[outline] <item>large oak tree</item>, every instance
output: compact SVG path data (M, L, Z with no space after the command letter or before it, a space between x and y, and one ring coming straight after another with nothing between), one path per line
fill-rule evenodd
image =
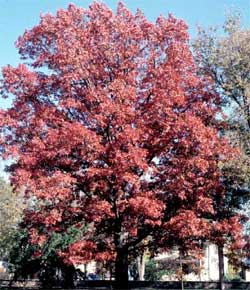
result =
M1 111L1 147L3 156L15 160L11 168L13 185L25 187L27 196L33 196L34 206L26 210L25 216L33 243L43 244L52 232L64 232L71 226L83 229L80 239L58 254L70 263L79 263L91 260L115 260L115 273L118 287L125 287L128 279L128 257L140 249L153 243L157 248L166 249L178 241L186 249L199 246L202 239L210 234L212 225L207 217L213 213L213 197L223 194L217 163L231 155L231 150L224 139L219 136L217 115L220 111L220 99L210 79L198 75L189 46L189 38L186 24L170 15L166 18L161 16L153 23L149 22L139 10L134 15L119 2L116 14L103 4L93 3L87 10L70 5L67 10L59 10L55 16L48 14L41 17L41 22L18 39L17 46L24 62L16 67L9 66L3 67L2 97L14 97L11 108Z

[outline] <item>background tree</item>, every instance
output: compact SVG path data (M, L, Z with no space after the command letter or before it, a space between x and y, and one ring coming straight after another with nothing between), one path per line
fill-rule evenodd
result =
M218 33L216 28L205 29L199 28L198 36L194 43L195 54L198 65L202 74L206 74L214 79L217 89L224 101L225 108L229 118L227 135L230 137L230 141L236 144L240 147L242 153L239 159L226 163L223 167L228 177L231 171L231 175L237 177L234 181L237 180L238 182L236 186L244 187L248 189L249 185L249 163L250 145L249 141L250 123L250 66L249 62L250 56L250 46L249 42L250 38L250 29L241 27L241 21L239 12L235 11L228 14L224 26L224 37Z
M224 220L232 218L239 209L246 208L247 200L249 200L250 162L250 97L250 29L242 28L240 13L236 11L229 13L224 24L224 35L219 33L217 28L203 29L199 29L198 36L194 43L195 57L200 70L201 74L206 74L214 80L217 91L224 100L224 109L228 116L228 125L224 132L229 138L231 143L236 145L241 149L241 153L238 158L224 163L220 165L223 176L223 181L226 188L224 199L216 198L214 199L216 211L215 219L220 223ZM214 232L219 248L220 272L220 279L222 280L224 275L223 266L223 247L231 237L230 232L225 231L223 237L219 232L219 237L216 228ZM237 244L236 249L241 245ZM236 254L240 257L239 253Z
M12 239L12 237L17 230L18 224L21 220L24 207L23 196L14 192L11 186L4 179L0 178L0 254L2 258L7 258L10 246L10 242Z
M13 275L13 281L20 279L25 279L34 277L36 274L43 287L47 288L55 286L62 286L68 288L74 287L74 280L76 273L76 271L72 265L65 264L63 260L58 254L59 251L62 251L75 241L76 241L79 234L79 229L70 228L64 233L52 233L49 239L45 240L41 235L38 242L31 239L28 229L24 227L20 228L13 234L10 245L8 258L9 266L9 270Z
M59 257L57 252L67 248L67 246L77 239L77 235L79 229L70 228L63 234L52 233L49 239L45 241L41 235L40 240L33 241L29 233L30 223L26 224L25 213L37 207L35 201L27 200L24 204L24 198L22 194L15 193L9 183L2 179L0 179L0 236L0 248L1 258L8 261L10 274L13 274L13 280L32 277L37 273L43 285L47 287L59 282L67 286L71 287L73 282L73 275L75 274L75 270L71 270L69 274L69 267L64 263L62 258ZM61 281L56 281L55 272L56 269L60 269L62 273ZM33 230L35 230L33 222Z
M94 2L89 9L82 9L70 4L67 10L59 10L55 16L49 14L42 16L39 24L19 38L17 46L26 64L19 64L16 68L9 66L3 68L2 97L14 96L13 107L1 111L1 148L3 157L11 157L15 161L12 166L12 183L19 187L25 185L26 195L38 200L39 207L26 211L26 218L29 222L29 233L32 239L39 241L41 237L48 239L52 232L65 233L69 227L84 228L79 238L64 251L57 253L69 263L81 263L90 260L102 261L107 260L115 261L115 275L118 288L125 288L128 280L128 257L144 246L145 239L164 250L172 246L174 235L180 242L186 240L185 248L198 247L200 239L209 234L211 226L206 216L213 211L213 199L221 190L220 176L217 163L233 154L226 140L218 135L218 121L216 117L219 112L220 99L209 79L198 75L189 46L189 38L186 24L170 15L166 18L161 15L154 24L149 22L139 10L134 15L119 2L116 14L104 5Z

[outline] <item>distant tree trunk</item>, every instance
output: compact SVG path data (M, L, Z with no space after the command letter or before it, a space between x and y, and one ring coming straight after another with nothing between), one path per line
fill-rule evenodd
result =
M183 273L183 256L180 252L179 261L180 259L180 266L181 274L180 272L181 278L180 276L181 284L181 290L184 290L184 286Z
M84 280L87 280L87 273L88 275L87 270L87 264L84 264Z
M108 268L109 276L109 280L112 280L113 274L113 266L111 263Z
M144 280L145 268L145 256L143 252L142 254L137 257L137 263L138 271L139 281L143 281Z
M103 265L102 263L98 261L97 263L96 261L96 274L101 281L103 279L103 275L102 271Z
M218 245L218 253L219 269L219 278L220 286L220 290L224 290L224 274L225 276L224 269L224 254L223 247L222 245Z
M246 280L246 269L243 265L241 268L241 270L240 277L244 280Z
M117 252L117 254L115 264L115 288L118 289L128 289L128 252L126 248L123 248L119 249L118 247Z

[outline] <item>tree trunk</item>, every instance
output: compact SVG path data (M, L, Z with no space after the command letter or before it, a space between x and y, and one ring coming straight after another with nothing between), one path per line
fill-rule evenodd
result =
M87 264L84 264L84 280L87 280L87 273L88 275L87 270Z
M244 280L246 280L246 269L243 265L241 268L240 277Z
M180 252L180 257L179 258L180 262L180 266L181 274L180 272L181 276L180 278L181 280L181 290L184 290L184 286L183 273L183 256Z
M225 275L224 270L224 257L223 246L219 245L218 246L218 253L219 269L219 276L220 290L224 290L224 273Z
M145 257L143 252L141 255L140 254L138 258L137 256L137 261L138 271L139 281L143 281L144 280L145 268Z
M115 264L115 288L118 289L128 289L128 253L127 249L121 248L123 249L117 249L117 254Z
M72 288L74 288L74 277L75 269L73 265L66 266L66 264L63 268L63 273L64 279L63 283L63 287L67 289Z

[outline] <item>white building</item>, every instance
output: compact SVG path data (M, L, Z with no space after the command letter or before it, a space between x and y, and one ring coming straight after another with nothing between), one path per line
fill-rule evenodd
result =
M169 263L171 268L171 263L175 266L180 268L180 263L182 263L182 267L186 269L185 273L186 272L190 272L189 274L185 274L184 279L188 281L219 281L219 270L218 249L215 244L208 244L204 249L204 256L202 260L190 259L186 259L180 260L178 251L171 251L171 253L167 253L159 255L155 258L156 261L167 265ZM226 277L231 275L229 262L227 257L224 257L224 271ZM162 278L165 280L175 280L177 279L176 275L166 275ZM250 281L250 271L246 270L246 281ZM201 270L196 273L193 272L194 267ZM190 270L188 269L190 264Z

